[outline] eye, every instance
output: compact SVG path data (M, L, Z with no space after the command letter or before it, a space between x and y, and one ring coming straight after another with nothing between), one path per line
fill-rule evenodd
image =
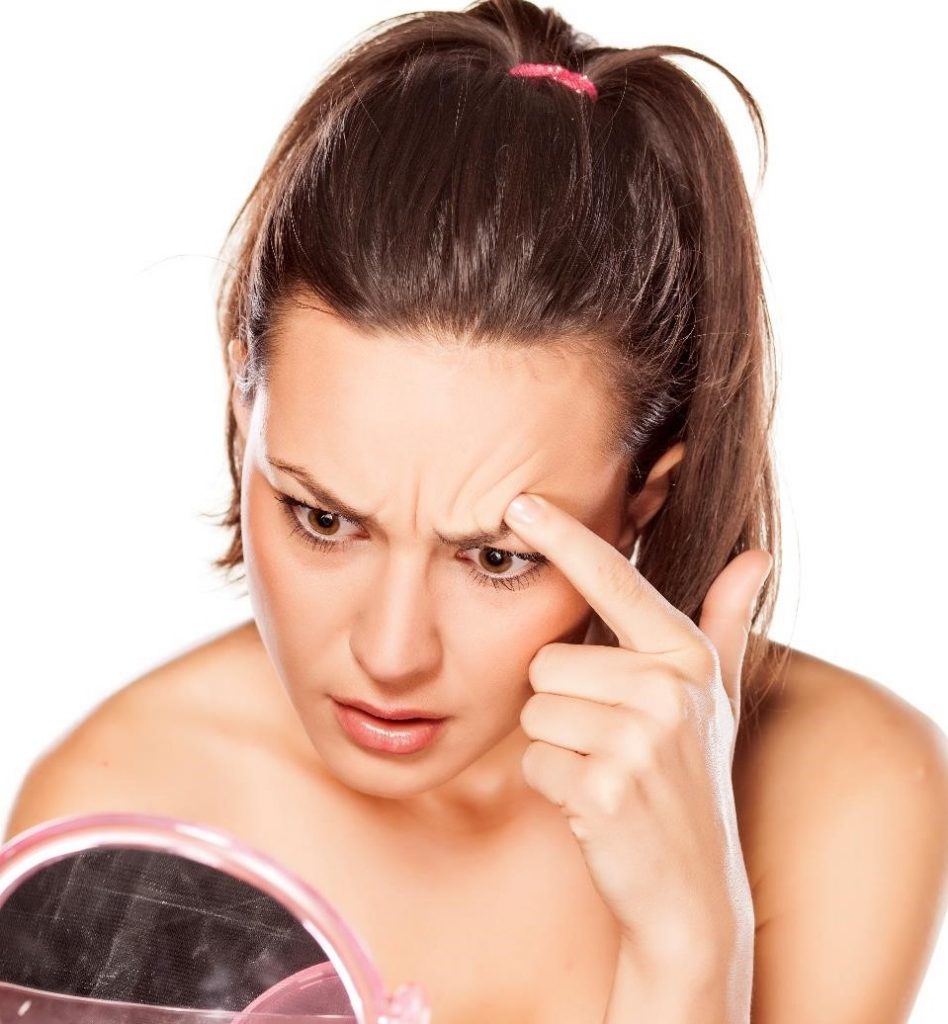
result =
M324 550L345 547L349 544L349 539L337 540L329 540L325 538L336 535L339 531L339 524L346 523L356 524L337 513L312 507L285 494L279 493L276 498L284 508L292 527L292 533L297 534L311 547ZM313 530L327 530L325 535L313 532ZM305 526L300 518L305 519Z
M283 493L278 493L275 497L284 509L292 528L292 533L299 535L303 542L312 548L328 554L331 549L340 549L348 546L350 539L330 540L325 538L338 534L340 523L357 524L336 512L314 508ZM504 568L504 564L513 558L532 566L526 571L511 575L480 571L470 563L470 574L476 583L510 590L521 589L529 584L548 564L548 559L540 553L534 552L517 553L490 547L467 549L480 553L479 563L495 570ZM327 531L322 535L314 531Z
M530 584L535 576L541 572L548 560L542 555L536 552L526 553L517 553L490 547L468 549L480 553L479 564L487 564L493 569L503 568L503 563L515 558L533 566L524 571L511 576L503 576L492 573L485 573L472 568L471 575L477 583L486 584L511 590L520 589Z

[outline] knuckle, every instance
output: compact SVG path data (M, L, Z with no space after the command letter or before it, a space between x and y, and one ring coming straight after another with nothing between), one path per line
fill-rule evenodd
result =
M542 671L543 664L545 665L547 657L547 648L545 644L539 648L533 655L528 666L528 670L531 675L536 672Z
M606 762L591 760L584 771L584 793L587 809L599 815L612 816L618 811L624 800L629 780L623 773L617 771Z
M521 710L520 717L520 723L525 732L531 734L539 724L539 720L543 713L543 706L547 695L541 693L537 693L528 698Z
M637 772L643 775L649 775L658 771L661 763L660 750L662 736L658 734L656 738L642 744L638 751Z
M708 685L718 678L719 672L719 657L716 649L709 639L704 638L698 640L689 650L683 653L680 663L673 672L682 684L695 684Z
M626 774L646 774L657 769L659 762L659 747L662 741L662 730L651 720L640 714L628 713L627 718L616 726L610 746L610 753Z
M633 767L637 772L648 773L661 769L670 750L674 749L684 731L677 709L659 710L653 707L646 722L643 723L642 738L637 749L633 753Z
M663 728L663 734L676 731L690 719L693 712L692 696L689 692L689 685L683 681L676 681L670 685L663 688L659 691L657 716Z
M536 678L538 679L551 671L556 660L557 656L556 645L552 643L547 643L540 647L538 651L533 655L528 667L528 672L531 679Z
M616 557L606 558L600 570L605 583L608 587L631 600L637 596L641 585L638 573L617 550Z
M542 653L545 649L541 647L541 651L534 655L527 668L527 675L530 682L535 685L541 685L548 669L547 656Z
M617 720L612 732L610 746L612 752L623 755L633 752L645 742L640 721L638 715L626 709L617 709Z

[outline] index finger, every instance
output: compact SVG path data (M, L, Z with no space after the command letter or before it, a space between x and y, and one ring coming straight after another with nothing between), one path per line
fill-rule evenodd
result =
M665 599L659 592L620 551L557 505L535 494L523 494L509 504L503 518L521 539L556 565L615 635L621 647L645 653L663 653L679 650L694 643L699 632L691 619ZM522 498L530 498L529 504L536 503L536 513L530 523L517 516L516 508Z

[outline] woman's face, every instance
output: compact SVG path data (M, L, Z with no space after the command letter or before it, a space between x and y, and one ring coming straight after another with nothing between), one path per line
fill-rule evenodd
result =
M625 460L598 455L607 425L607 394L580 352L445 348L393 336L367 338L315 308L292 308L275 338L270 385L259 390L252 411L233 398L244 446L241 521L247 585L260 635L322 766L353 791L414 803L417 810L470 808L522 792L519 759L530 741L518 726L521 709L532 693L527 666L540 647L552 641L582 642L591 608L552 563L538 564L521 557L531 550L512 535L491 546L443 543L440 535L496 534L508 503L523 490L547 496L608 541L628 553L635 531L626 521ZM338 724L331 699L364 701L379 707L415 707L448 719L432 744L409 755L365 750ZM334 500L310 492L300 478L279 465L297 467ZM363 515L360 519L339 515L340 502Z

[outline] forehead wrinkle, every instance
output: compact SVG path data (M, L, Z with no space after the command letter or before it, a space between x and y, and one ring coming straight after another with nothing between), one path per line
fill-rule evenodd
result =
M494 541L498 543L511 531L503 522L495 527L482 524L475 512L474 522L469 530L466 526L459 530L435 531L442 543L469 544L474 547L477 543L485 544ZM420 515L423 489L425 490L423 473L416 476L415 499L415 514L414 523L416 534L421 532ZM453 523L455 515L466 480L462 480L459 488L455 489L453 496L448 500L446 520ZM434 482L438 479L438 474L434 473L429 475ZM437 485L433 482L429 490L434 490Z
M534 449L526 453L498 479L486 484L482 496L471 502L471 506L476 530L485 534L496 535L495 539L507 541L514 533L503 518L507 505L517 494L536 486L545 476L538 476L531 465L543 460L541 454ZM492 468L486 459L470 474L462 480L448 507L448 513L451 518L464 497L465 487L477 490L477 477L487 475ZM485 515L481 514L478 506L489 500L493 492L499 490L508 492L504 499L504 505L499 514L499 523L485 521ZM505 453L496 451L497 461L505 457ZM529 484L522 481L534 481Z
M276 456L266 456L267 460L273 467L291 475L301 484L321 510L339 513L358 523L371 526L384 532L380 519L376 514L354 508L343 497L332 492L327 485L318 480L302 467ZM490 526L484 529L477 525L473 533L443 533L434 531L440 543L456 546L479 546L502 542L512 535L512 530L502 521L497 527ZM418 533L417 498L416 500L415 529Z
M422 500L428 493L433 497L432 510L445 509L444 527L455 525L497 538L512 533L502 519L508 501L522 491L553 489L552 494L564 487L575 494L575 464L576 430L554 429L549 416L531 413L533 391L525 389L526 408L522 409L512 400L504 404L485 426L485 436L473 447L470 433L478 434L478 412L472 407L451 437L454 453L442 457L445 472L439 472L433 463L426 473L415 467L415 480L407 479L412 459L388 468L394 473L395 486L388 488L389 498L397 493L409 503L402 519L418 535L422 520ZM329 487L345 488L344 477L331 475L333 462L313 469L322 475L321 482ZM437 482L456 480L459 471L467 474L451 487L452 493L440 499L436 490ZM371 430L382 430L380 437L389 442L389 425L379 418L371 419ZM580 410L571 402L565 410L567 418L574 417ZM457 530L442 534L448 543L455 543ZM379 523L377 514L351 517ZM505 507L494 510L494 500L498 495ZM466 367L470 353L463 353L461 368ZM384 497L374 506L376 512L387 503ZM528 359L523 363L528 372L536 369ZM369 468L365 480L380 476ZM418 439L414 429L404 440ZM422 451L430 456L432 447L424 444ZM293 456L292 449L278 454ZM353 493L339 495L359 499ZM469 469L462 462L474 463Z

